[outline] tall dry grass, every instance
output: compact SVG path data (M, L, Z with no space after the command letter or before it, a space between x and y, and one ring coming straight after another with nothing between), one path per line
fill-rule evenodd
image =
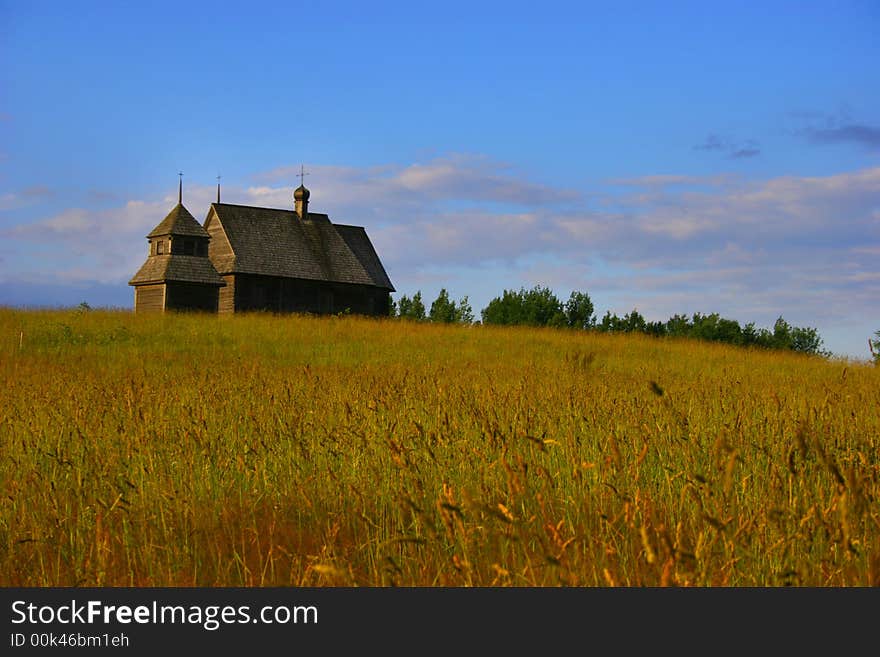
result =
M0 584L7 586L528 585L853 586L880 585L880 368L780 353L746 351L720 345L566 331L437 326L355 318L178 315L138 316L123 312L48 312L0 310L0 550Z

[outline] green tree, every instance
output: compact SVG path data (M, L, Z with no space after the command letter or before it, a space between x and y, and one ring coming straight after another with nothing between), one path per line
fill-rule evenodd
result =
M717 313L706 315L694 313L689 335L703 340L716 341L739 345L744 342L742 329L737 321L723 318Z
M801 353L817 355L828 355L821 349L823 341L819 335L817 329L810 327L793 327L791 330L791 344L790 348Z
M418 321L423 321L426 317L426 311L422 299L421 291L417 291L413 297L410 312L410 317Z
M421 321L425 319L425 308L422 301L421 292L418 290L412 298L403 295L398 302L398 314L399 318Z
M549 288L538 286L528 290L522 288L518 291L504 290L502 296L492 299L487 306L481 313L484 324L546 326L562 327L566 325L566 318L562 304Z
M455 310L455 320L457 323L468 324L472 324L474 321L474 314L467 295L466 295L460 299Z
M742 328L742 344L745 346L753 346L765 348L773 348L773 335L767 328L756 328L754 322L749 322Z
M624 330L627 332L647 332L647 324L645 318L634 308L628 315L623 318Z
M566 322L569 327L581 329L588 329L594 327L596 322L596 317L594 313L594 306L588 294L583 292L573 291L565 305L564 311Z
M875 332L876 339L873 340L869 338L868 342L870 351L875 364L876 365L880 366L880 330Z
M652 321L647 323L645 330L646 333L652 336L657 337L662 337L666 335L666 324L661 321Z
M699 313L694 313L692 317L690 336L703 340L713 340L717 331L717 325L720 318L718 314L714 313L706 315Z
M715 340L737 345L741 345L743 341L742 334L742 329L737 321L732 319L720 318L717 323L716 329Z
M775 322L773 330L773 347L780 349L786 349L791 348L792 341L791 326L780 316Z
M692 326L690 320L686 315L680 314L675 314L666 322L665 329L665 334L674 337L687 337L691 332Z
M500 297L493 298L489 303L481 312L482 321L484 324L505 325L514 325L522 323L522 301L520 293L510 290L505 289Z
M611 332L624 331L624 322L616 315L607 310L601 321L597 324L596 328L603 332Z
M532 326L544 326L561 327L567 324L563 304L548 287L536 286L530 290L524 292L523 299L526 323Z
M452 323L471 324L474 320L473 312L467 296L462 297L457 303L449 298L448 291L444 288L440 290L437 298L432 302L428 317L432 322L439 323Z
M456 320L456 305L454 301L451 301L445 288L441 288L438 297L432 302L428 317L432 322L439 323L454 323Z
M630 313L621 318L609 311L606 312L602 319L596 326L599 331L608 332L648 332L648 325L644 317L634 308Z
M759 331L753 322L748 322L742 329L743 344L746 346L750 346L757 345L759 341Z

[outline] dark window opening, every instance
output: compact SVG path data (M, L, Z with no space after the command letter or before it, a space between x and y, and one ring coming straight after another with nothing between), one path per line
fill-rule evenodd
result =
M185 240L184 243L184 250L183 248L184 255L194 255L195 249L195 243L191 240Z
M164 243L162 240L158 240L156 244L156 255L160 255L164 253Z

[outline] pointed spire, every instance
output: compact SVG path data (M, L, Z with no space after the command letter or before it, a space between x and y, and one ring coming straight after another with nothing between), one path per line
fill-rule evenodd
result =
M220 181L221 177L219 174L217 177L218 184L217 182L217 202L219 205L220 201Z
M179 204L182 204L182 178L183 172L178 172L179 178Z

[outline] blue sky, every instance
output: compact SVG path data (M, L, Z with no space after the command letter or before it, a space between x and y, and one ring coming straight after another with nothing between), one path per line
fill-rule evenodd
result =
M600 314L637 309L650 320L708 311L768 328L780 314L795 325L816 327L833 353L866 359L868 337L880 327L880 7L876 2L632 3L392 3L131 3L1 1L0 20L0 304L132 306L133 292L126 284L146 256L146 234L176 202L177 171L184 171L184 205L203 220L221 174L224 201L289 208L300 164L306 165L313 210L328 212L334 221L365 226L401 296L420 290L429 302L443 286L454 299L467 295L477 312L504 289L548 285L562 298L575 289L589 292Z

